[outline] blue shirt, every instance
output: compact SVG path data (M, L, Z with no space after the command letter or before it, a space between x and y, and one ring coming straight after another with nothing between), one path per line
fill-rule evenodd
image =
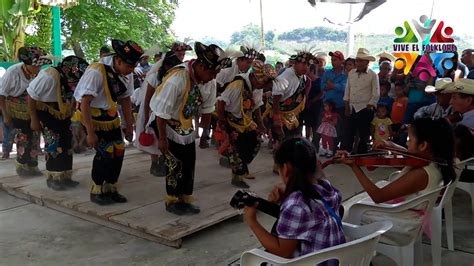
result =
M344 107L344 102L343 100L345 89L347 82L347 74L343 71L338 74L332 69L330 70L326 70L323 75L321 79L321 88L325 93L324 97L324 101L330 100L335 103L336 108ZM327 83L330 79L333 82L335 86L333 89L329 90L326 89Z
M466 78L469 79L474 79L474 67L470 67L472 68L469 68L469 70L468 74Z
M386 97L382 97L382 96L379 98L378 105L383 105L387 106L388 112L390 115L392 107L394 100L394 99L388 96Z

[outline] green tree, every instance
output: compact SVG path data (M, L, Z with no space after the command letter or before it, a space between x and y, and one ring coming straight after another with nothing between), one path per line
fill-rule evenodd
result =
M25 39L25 45L30 46L35 46L40 47L46 51L50 51L52 46L52 19L51 6L42 6L40 11L33 16L29 27L31 27L33 33L29 34L27 32Z
M235 32L231 35L231 39L230 43L234 45L251 44L258 44L260 39L260 27L255 24L247 24L249 25L245 25L241 31Z
M114 38L125 40L131 39L135 41L144 48L148 48L157 44L163 47L170 44L173 39L172 35L169 30L171 24L174 18L174 12L176 5L175 1L155 0L85 0L81 0L79 5L65 10L62 14L62 33L66 40L63 47L73 49L76 55L82 57L92 60L97 58L99 49L110 40Z
M255 24L248 24L243 27L241 31L234 32L231 36L230 44L233 45L246 45L244 44L251 45L260 45L260 27ZM273 31L268 31L264 34L265 44L265 49L273 49L276 36Z
M323 41L345 41L346 37L346 33L344 31L336 30L330 28L324 27L315 27L313 28L301 28L295 29L291 31L282 33L279 37L280 40L291 41L299 41L297 42L314 40Z
M25 36L25 28L29 25L31 17L40 10L40 6L33 0L0 0L0 25L1 43L0 50L3 60L12 61L17 58L17 52L20 47L24 46Z

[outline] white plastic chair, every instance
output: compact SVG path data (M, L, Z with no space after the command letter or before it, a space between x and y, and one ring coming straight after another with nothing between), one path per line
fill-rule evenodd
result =
M463 190L465 191L470 195L471 199L471 213L473 213L474 215L474 183L458 182L457 185L458 188Z
M381 235L392 227L391 221L382 221L360 226L351 224L343 223L344 232L349 242L321 250L293 259L288 259L277 256L260 249L254 249L244 252L241 257L240 262L240 266L256 266L266 262L272 265L284 265L313 266L319 263L332 259L338 259L341 266L348 265L353 265L368 266L373 256L375 247Z
M440 201L437 205L433 207L431 214L431 222L432 228L431 242L432 258L434 266L441 266L441 252L442 230L442 213L444 209L444 211L448 249L452 251L454 250L453 231L452 199L458 181L458 177L447 185L445 190Z
M353 224L361 224L363 214L368 211L374 211L390 213L399 213L419 206L425 203L427 215L429 216L442 189L447 187L442 187L407 201L395 204L377 204L373 202L365 200L354 204L348 211L348 217L346 221ZM395 261L398 265L407 266L415 265L415 259L417 259L416 265L422 265L421 238L421 222L418 228L412 236L411 242L405 246L395 246L379 242L375 250L386 255Z
M471 198L471 213L474 213L474 183L460 182L458 182L457 187L469 193L469 194ZM470 158L465 160L459 163L458 165L468 164L472 165L474 160L474 156Z

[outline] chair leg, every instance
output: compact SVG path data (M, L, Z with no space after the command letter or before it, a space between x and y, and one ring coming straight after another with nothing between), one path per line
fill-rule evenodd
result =
M474 184L470 183L472 184L468 184L470 185L470 193L469 191L471 198L471 213L473 213L474 215Z
M414 243L412 243L406 246L401 247L399 246L395 246L384 244L379 242L376 247L376 251L390 258L395 261L398 266L414 266Z
M436 266L441 266L441 251L442 229L442 223L441 219L442 211L441 205L437 207L433 208L431 215L431 220L432 226L431 231L431 246L433 265Z
M415 241L413 245L413 265L423 265L423 250L421 234Z
M415 266L415 246L413 242L412 244L405 246L401 248L402 250L401 266ZM416 264L417 265L423 265L421 264ZM417 254L421 255L420 253Z
M448 248L450 251L454 251L453 229L453 222L452 205L452 201L448 201L445 205L444 207L444 211L446 228L446 232L447 238Z

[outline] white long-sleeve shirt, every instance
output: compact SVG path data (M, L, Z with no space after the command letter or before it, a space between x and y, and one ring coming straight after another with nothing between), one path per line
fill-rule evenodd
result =
M80 102L83 96L90 95L95 98L91 101L91 107L96 108L107 110L112 107L108 105L103 85L104 80L101 71L96 69L93 69L89 67L81 78L76 87L74 94L76 101ZM134 89L133 80L133 74L131 73L126 76L119 75L119 79L125 86L127 90L124 94L119 96L118 98L123 98L130 97L133 93ZM113 56L109 56L101 59L101 63L105 65L111 66L113 70Z
M377 106L378 101L380 96L380 92L378 76L374 71L369 68L364 72L357 72L356 69L351 70L348 75L348 79L343 100L349 102L350 106L355 109L356 113L367 107L367 105Z
M225 111L230 112L234 117L238 118L242 118L241 109L241 92L242 88L237 86L233 86L234 83L230 83L226 88L222 94L217 99L221 101L225 102ZM254 103L254 110L258 108L264 104L262 99L263 95L263 89L253 89L251 84L249 76L251 74L247 73L245 74L241 74L238 76L242 76L248 87L252 89L252 95L252 99Z

